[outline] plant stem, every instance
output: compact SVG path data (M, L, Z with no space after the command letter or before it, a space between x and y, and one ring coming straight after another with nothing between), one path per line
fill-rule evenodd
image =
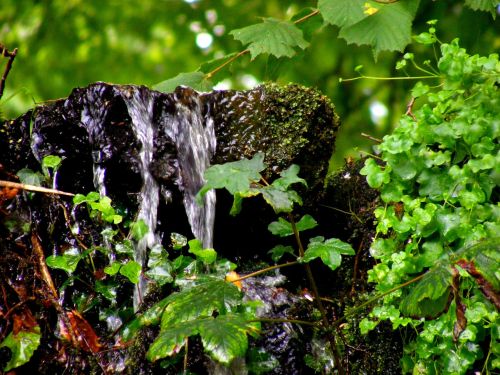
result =
M338 371L338 374L343 375L344 373L342 366L341 355L339 348L336 344L336 340L335 336L333 332L330 328L331 326L328 320L327 314L320 297L318 289L309 264L305 263L304 265L306 272L316 303L321 315L322 321L327 333L327 337L329 341L334 359L335 365ZM305 252L300 236L299 231L297 230L295 221L292 214L290 212L289 218L299 251L299 256L303 257Z
M440 78L440 77L436 75L432 75L430 76L423 76L401 77L387 77L365 76L361 76L352 78L344 79L343 78L341 82L348 82L357 80L362 79L369 79L385 81L386 80L414 80L431 79L435 79Z
M265 268L243 276L237 279L233 280L230 281L233 282L233 283L239 281L259 275L270 271L276 269L291 266L298 264L298 262L297 261L287 262L289 263L280 264L268 267Z

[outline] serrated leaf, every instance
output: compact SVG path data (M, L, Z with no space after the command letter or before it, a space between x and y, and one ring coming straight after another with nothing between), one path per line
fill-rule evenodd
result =
M318 4L318 8L320 11L323 18L329 23L339 27L350 26L362 20L366 15L364 12L364 5L367 0L319 0Z
M411 25L420 0L409 0L404 2L400 1L386 4L382 4L371 1L365 2L378 9L378 11L365 17L354 24L345 25L340 29L339 36L347 41L348 44L367 45L371 46L376 59L381 51L402 51L411 41Z
M233 30L229 33L237 40L248 46L252 59L261 54L271 54L279 58L283 56L291 57L296 54L295 50L296 46L304 50L309 44L303 37L302 31L296 26L292 22L273 19L274 18L265 18L262 23L256 24L239 29Z
M206 170L204 175L206 183L198 193L197 196L197 201L201 203L201 198L211 189L225 188L233 195L237 193L249 192L251 182L258 182L261 178L260 172L264 170L265 166L263 162L264 158L264 153L256 153L252 159L243 159L239 161L216 165L211 166Z
M195 71L197 72L181 73L174 77L153 85L153 89L162 92L166 93L170 93L174 91L178 86L186 86L190 87L195 90L202 92L207 92L212 90L213 85L211 81L207 80L204 73L199 71Z
M294 250L291 246L277 245L267 252L271 255L271 257L274 262L278 262L283 256L286 252L287 253L294 255Z
M134 284L138 283L142 268L140 264L135 261L129 261L121 267L119 271L121 275L125 276L128 280Z
M478 10L490 12L494 18L496 17L496 13L498 4L498 0L465 0L465 4L469 7L474 10Z
M200 322L196 320L192 321L180 322L169 327L169 329L162 330L151 346L149 348L146 357L148 360L153 362L158 360L178 353L183 347L187 337L198 334L199 330L198 326Z
M193 254L200 260L205 264L211 264L216 261L217 255L217 254L215 250L211 248L203 249L201 242L197 239L195 239L188 242L189 246L189 252Z
M293 234L292 226L290 222L280 217L276 223L276 221L269 224L268 229L271 233L278 236L283 237L289 236ZM308 215L304 215L296 224L297 231L302 231L306 230L311 229L317 226L317 222L312 216Z
M21 331L16 334L12 332L0 343L0 347L6 347L10 349L13 355L2 370L7 371L18 367L28 362L39 345L41 337L39 326L35 326L32 331Z
M193 288L170 295L170 302L166 307L162 316L161 325L162 329L167 329L170 325L200 317L204 317L211 316L215 310L222 314L231 310L241 302L241 294L237 287L230 283L220 280L216 280L194 286Z
M283 212L288 213L293 210L294 203L302 204L302 199L295 191L291 190L285 190L281 188L270 185L271 186L266 186L260 189L259 190L268 204L271 205L276 213L280 213Z
M413 287L408 295L403 299L400 307L403 314L413 317L427 317L431 318L436 316L443 312L447 305L452 281L452 275L449 266L445 265L439 264L427 272L427 274Z
M304 254L301 262L308 262L319 257L323 262L327 266L334 270L341 264L341 254L354 255L355 253L350 245L336 238L329 239L325 241L324 238L319 236L311 239L307 249Z
M212 358L223 364L229 364L235 358L244 356L248 347L248 341L247 334L254 334L258 332L260 328L257 322L250 323L245 315L237 314L231 314L229 315L220 315L214 319L208 319L203 321L199 326L199 331L204 348L208 351Z
M78 249L73 247L65 251L63 255L54 256L52 255L47 257L46 260L47 265L51 268L65 270L68 274L72 274L76 269L80 260L81 260L83 256Z
M288 189L289 186L296 183L300 183L307 187L307 183L303 178L298 177L298 173L301 168L297 165L293 164L285 170L280 173L281 177L275 180L271 185L284 190Z

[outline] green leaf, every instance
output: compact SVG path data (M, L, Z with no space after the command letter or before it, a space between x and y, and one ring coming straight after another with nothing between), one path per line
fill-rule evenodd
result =
M373 188L378 188L390 181L390 171L387 166L384 168L377 164L375 160L370 158L365 161L364 167L360 170L360 174L366 176L368 184Z
M153 85L153 89L162 92L166 93L170 93L174 91L178 86L186 86L190 87L195 90L202 92L207 92L212 90L213 85L211 81L207 80L204 73L199 71L194 72L186 73L181 73L174 77Z
M315 11L315 8L310 7L302 9L291 18L291 22L295 22L299 20L303 20L299 23L295 24L303 33L305 39L310 41L315 31L319 30L323 25L323 20L319 17L309 17L304 20L304 16L305 17L309 15Z
M452 280L452 275L448 265L439 264L427 272L423 278L412 288L410 292L402 301L400 307L403 314L413 317L426 317L431 318L435 317L444 311L448 303L448 299Z
M402 51L411 41L411 27L414 16L420 0L415 0L401 1L385 4L378 3L373 1L363 1L355 0L356 4L363 3L363 10L365 17L354 23L345 24L340 28L339 36L347 41L348 44L367 45L371 46L373 50L375 59L381 51ZM352 19L356 20L359 14L359 8ZM347 2L352 0L341 0ZM373 10L372 14L369 10Z
M276 263L282 258L285 253L293 254L295 257L294 250L291 246L277 245L267 252L271 255L272 260Z
M144 221L143 219L139 219L138 221L134 222L130 225L131 232L134 239L134 240L139 241L149 232L149 229L147 225Z
M95 291L101 294L107 299L110 301L116 301L117 294L118 284L114 282L103 283L102 281L96 280L95 285ZM106 273L106 269L104 272Z
M186 237L178 233L172 232L170 236L171 241L173 249L175 250L179 250L186 246L188 242Z
M247 334L255 334L259 331L260 327L259 323L254 322L250 323L247 316L240 314L230 314L226 315L218 315L215 319L211 318L204 320L199 326L199 330L203 345L212 358L219 362L227 365L235 358L244 356L248 347L248 341Z
M302 31L296 26L292 22L273 19L274 18L265 18L262 23L256 24L239 29L233 30L229 33L237 40L248 46L251 54L252 60L260 54L271 54L279 58L283 56L291 57L296 54L295 47L305 49L309 44L303 37Z
M29 185L40 186L42 185L43 176L38 172L35 172L30 169L27 168L23 168L17 172L17 176L18 176L21 183Z
M323 237L319 236L311 239L307 249L301 262L308 262L319 257L323 262L327 266L334 270L341 264L341 254L354 255L355 253L350 245L336 238L329 239L325 241Z
M178 353L185 343L186 338L193 335L200 334L204 348L210 355L214 359L224 364L228 364L235 358L244 355L248 346L247 334L253 334L258 331L259 325L255 323L248 323L246 316L239 314L233 314L229 315L220 315L215 318L210 317L183 322L171 326L167 329L162 330L147 352L147 358L151 361L155 361L165 357Z
M134 251L134 246L132 241L127 239L124 239L124 240L115 244L115 250L117 254L122 254L127 255L131 257L134 255L135 249Z
M323 18L329 23L342 28L343 27L352 25L362 20L367 16L364 12L364 5L367 0L319 0L318 4L318 8L320 11Z
M138 283L142 268L140 264L135 261L130 260L132 261L129 261L121 267L119 271L121 275L125 276L128 280L134 284Z
M217 255L217 254L215 250L211 248L203 249L201 242L197 239L196 239L188 241L189 247L189 252L193 254L200 260L205 264L211 264L216 261Z
M171 294L169 302L162 316L161 325L162 329L167 329L173 324L194 319L200 317L206 317L211 316L215 310L221 314L231 310L241 302L241 294L237 287L230 283L220 280L216 280L194 286L190 289Z
M198 69L198 71L202 72L205 74L207 74L211 72L229 60L233 58L238 55L238 52L233 52L222 57L210 60L203 63L202 64Z
M0 343L0 347L6 347L10 349L12 353L12 357L2 370L7 371L18 367L26 363L28 363L34 352L39 347L41 336L39 326L35 326L31 331L19 331L16 335L12 332Z
M474 10L486 11L491 13L494 19L496 17L496 13L498 4L498 0L465 0L465 4L469 7Z
M99 201L100 197L99 193L95 192L89 192L87 195L77 194L73 197L73 202L75 205L80 204L86 202L91 203L89 202L94 202Z
M54 155L46 155L42 160L42 167L45 168L51 168L55 170L57 170L59 167L62 161L61 157Z
M277 235L281 237L289 236L293 234L292 226L290 222L282 218L278 218L278 222L273 222L269 224L268 229L273 235ZM299 232L306 230L311 229L317 226L317 223L313 217L309 215L304 215L296 224L296 228Z
M122 265L120 262L114 262L104 268L104 272L109 275L116 275L119 271Z
M292 211L294 203L302 204L302 200L296 192L292 190L284 190L281 188L270 185L271 186L266 186L260 189L259 190L268 204L271 205L276 213L284 212L288 213Z
M307 183L303 178L298 177L298 173L300 169L299 165L292 164L290 167L280 173L281 177L275 180L271 185L272 186L285 190L291 185L296 183L300 183L307 187Z
M211 166L206 170L204 175L206 183L197 195L197 200L200 204L202 201L202 197L211 189L226 188L233 196L237 193L244 193L250 191L250 184L253 182L258 182L261 178L260 172L264 170L265 166L263 162L264 158L264 153L257 153L251 160L243 159L239 161L216 165Z
M65 251L64 255L56 256L52 255L47 257L46 260L47 266L56 269L61 269L65 271L69 274L72 274L76 269L80 260L82 259L83 255L79 252L78 248L73 247Z

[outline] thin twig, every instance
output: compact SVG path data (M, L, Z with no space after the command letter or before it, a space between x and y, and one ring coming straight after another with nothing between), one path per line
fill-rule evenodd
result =
M416 118L412 112L413 106L415 102L416 97L412 97L412 98L408 104L406 110L405 115L407 115L411 117L415 122L416 120Z
M230 280L231 284L232 283L244 280L248 278L254 277L259 275L270 271L275 269L282 268L295 265L299 263L297 261L293 261L287 263L275 265L273 266L267 267L258 271L245 275L239 278L234 280Z
M330 344L335 364L339 375L343 375L344 371L342 366L341 355L340 351L336 343L336 339L333 332L330 328L331 326L327 316L327 313L324 307L309 263L305 263L304 265L306 272L316 303L321 315L322 321L327 333L327 337ZM299 256L303 257L305 253L303 245L292 214L289 214L289 218L299 251Z
M372 136L366 133L362 132L361 135L362 136L373 141L378 143L382 143L382 140L378 138Z
M0 187L4 187L20 189L24 190L44 193L70 196L74 196L75 194L54 189L46 188L38 186L26 184L18 183L2 180L0 180Z
M10 71L14 60L17 54L18 50L16 47L12 52L11 52L4 47L4 46L0 44L0 48L1 52L2 55L9 58L5 67L4 72L0 81L0 99L2 98L5 86L5 83L8 75Z

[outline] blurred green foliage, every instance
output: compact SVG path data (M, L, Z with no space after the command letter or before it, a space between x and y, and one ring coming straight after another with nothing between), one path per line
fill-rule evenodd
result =
M260 22L264 16L288 21L306 7L317 7L317 1L305 0L258 0L248 1L226 0L201 0L197 1L165 0L132 1L128 0L2 0L0 7L0 41L10 50L17 47L19 51L8 79L1 107L4 116L10 118L17 116L36 104L67 96L73 88L83 86L96 81L152 85L183 72L195 71L204 62L243 50L242 45L230 35L230 31ZM355 66L364 65L363 73L368 76L394 76L402 74L393 68L402 54L382 52L375 63L370 48L350 45L338 37L338 30L330 25L310 34L305 23L304 35L311 45L306 51L301 51L291 59L260 56L252 61L247 54L212 78L214 82L223 80L226 87L245 89L265 80L275 80L281 83L294 82L318 88L333 100L344 125L338 140L334 164L339 165L348 153L355 154L356 148L367 149L373 142L361 136L362 131L379 138L391 129L394 122L406 108L414 82L367 80L339 83L339 78L356 77ZM462 1L442 0L438 1L422 0L413 26L414 35L425 30L429 19L439 19L438 36L443 43L459 36L462 45L471 53L487 54L498 51L500 47L499 20L486 12L474 11L466 7ZM214 38L209 47L202 48L197 45L197 40L203 32ZM435 59L432 49L417 50L411 44L406 50ZM307 22L323 22L318 15ZM382 113L378 117L372 113L378 108ZM0 63L1 72L6 62L5 57ZM408 74L421 75L409 70Z

